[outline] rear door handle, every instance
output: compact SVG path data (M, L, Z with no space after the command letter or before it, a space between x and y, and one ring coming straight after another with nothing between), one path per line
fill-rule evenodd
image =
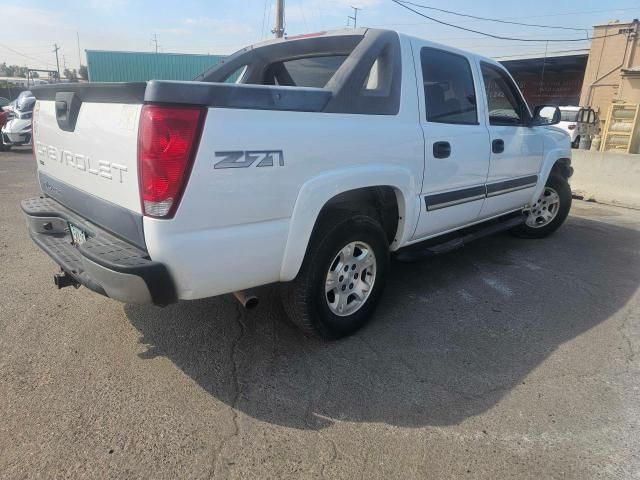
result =
M451 153L451 146L449 142L443 141L433 143L433 157L440 159L444 159L450 157Z
M499 154L504 152L505 144L504 145L504 140L500 139L497 139L492 141L492 152L496 154Z

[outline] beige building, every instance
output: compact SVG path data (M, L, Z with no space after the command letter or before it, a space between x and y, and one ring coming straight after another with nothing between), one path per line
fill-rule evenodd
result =
M609 107L613 101L620 101L640 103L640 23L637 19L629 23L612 22L608 24L594 26L593 36L588 63L586 68L580 103L581 106L590 106L600 114L601 121L605 120Z

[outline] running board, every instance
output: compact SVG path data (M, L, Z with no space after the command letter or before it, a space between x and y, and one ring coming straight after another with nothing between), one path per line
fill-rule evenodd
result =
M460 248L472 241L504 231L525 223L526 217L520 214L514 217L495 223L491 223L484 226L460 230L453 239L447 234L448 240L438 243L431 243L438 240L432 240L424 242L430 244L427 246L417 244L401 250L394 255L395 259L401 262L413 262L452 251Z

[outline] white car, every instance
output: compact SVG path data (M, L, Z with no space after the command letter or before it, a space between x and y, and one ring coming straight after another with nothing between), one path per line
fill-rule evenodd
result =
M58 287L82 285L122 302L164 304L231 293L247 302L246 289L281 282L285 308L293 321L304 330L331 339L351 334L371 318L388 278L390 255L411 260L454 249L475 238L509 228L521 237L544 238L562 225L571 208L571 151L568 136L550 125L560 121L558 107L538 107L532 114L509 73L497 61L388 30L356 29L281 39L246 47L192 82L167 81L121 84L70 84L35 87L34 137L39 182L44 195L21 202L33 240L63 269L55 278Z
M557 126L566 132L570 136L570 140L573 148L579 148L580 136L578 130L578 118L581 107L575 106L560 106L561 120Z
M32 120L34 105L36 100L30 91L23 91L18 97L9 107L3 107L9 111L9 117L7 122L2 127L0 131L0 138L1 150L8 150L15 146L32 146Z

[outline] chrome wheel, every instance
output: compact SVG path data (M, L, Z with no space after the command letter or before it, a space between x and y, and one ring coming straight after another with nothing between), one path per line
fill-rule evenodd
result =
M556 217L560 208L560 197L556 191L552 188L547 186L540 197L527 213L526 225L532 228L540 228L545 226L552 222Z
M334 259L327 273L325 285L325 298L331 312L338 316L348 316L359 310L366 302L373 288L376 278L376 259L373 249L367 244L363 242L351 242L340 250Z

